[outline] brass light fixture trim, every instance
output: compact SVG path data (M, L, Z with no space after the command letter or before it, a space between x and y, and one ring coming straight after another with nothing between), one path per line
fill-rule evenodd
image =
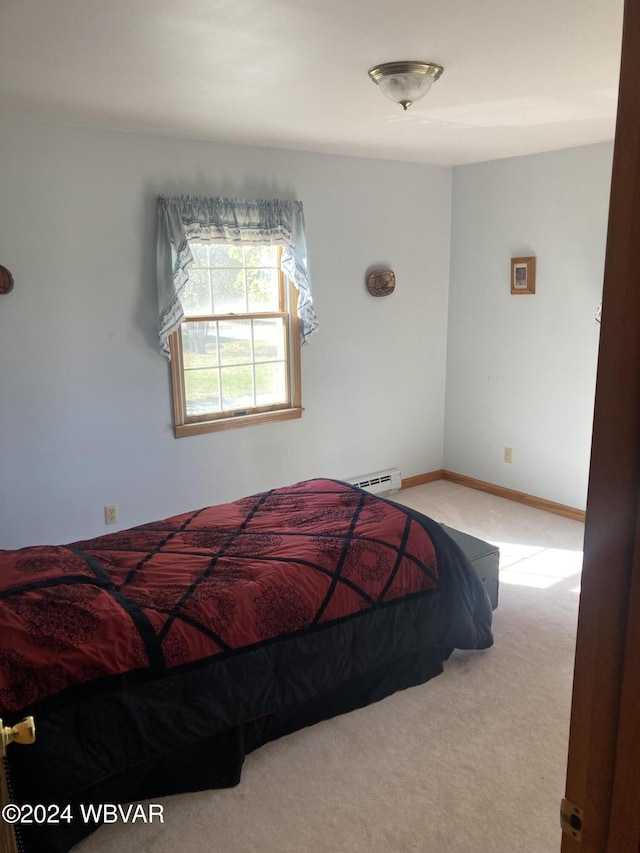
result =
M369 69L368 73L371 79L378 85L385 96L400 104L405 111L417 100L425 96L432 85L443 73L443 66L427 61L398 61L380 64Z

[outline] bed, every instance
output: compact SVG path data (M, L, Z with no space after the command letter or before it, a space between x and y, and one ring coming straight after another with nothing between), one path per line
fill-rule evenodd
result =
M19 826L26 853L64 853L98 825L80 820L79 804L140 802L169 794L237 785L245 755L265 743L301 727L362 706L438 675L453 649L486 649L492 645L490 601L479 577L456 542L436 522L412 510L339 480L315 479L80 542L0 552L0 716L11 725L29 713L35 717L37 736L33 746L10 748L8 758L15 802L70 805L71 820Z

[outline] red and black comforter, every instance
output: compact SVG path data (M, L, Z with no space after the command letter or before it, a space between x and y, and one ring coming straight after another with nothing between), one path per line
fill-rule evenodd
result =
M480 649L491 645L491 608L481 582L459 549L433 520L342 482L323 479L309 481L66 546L0 551L0 714L8 723L33 712L39 735L34 747L13 748L19 789L26 795L63 801L180 747L186 748L243 725L319 701L318 697L351 693L373 673L384 672L411 656L427 654L444 661L453 648ZM354 697L352 707L368 701Z

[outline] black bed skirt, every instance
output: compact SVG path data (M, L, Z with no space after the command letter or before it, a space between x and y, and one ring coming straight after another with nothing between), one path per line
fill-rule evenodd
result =
M440 674L451 649L429 649L423 652L406 655L393 663L354 678L327 692L291 709L257 719L198 741L192 744L109 776L98 784L67 797L60 806L71 805L74 815L70 823L16 826L17 833L21 835L24 853L66 853L77 843L98 828L100 824L83 822L79 810L79 804L125 803L152 800L173 794L232 787L239 783L245 756L266 743L315 723L370 704L386 697L397 691L423 683ZM27 756L28 748L15 747L10 750L10 766L16 802L29 802L29 764L20 762L18 755Z

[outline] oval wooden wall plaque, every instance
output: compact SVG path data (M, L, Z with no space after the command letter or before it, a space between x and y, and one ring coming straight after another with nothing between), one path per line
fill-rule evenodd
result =
M367 279L367 288L372 296L378 297L390 295L395 290L395 273L389 269L377 269L370 273Z
M5 266L0 266L0 294L7 293L11 291L13 287L13 278L9 270Z

